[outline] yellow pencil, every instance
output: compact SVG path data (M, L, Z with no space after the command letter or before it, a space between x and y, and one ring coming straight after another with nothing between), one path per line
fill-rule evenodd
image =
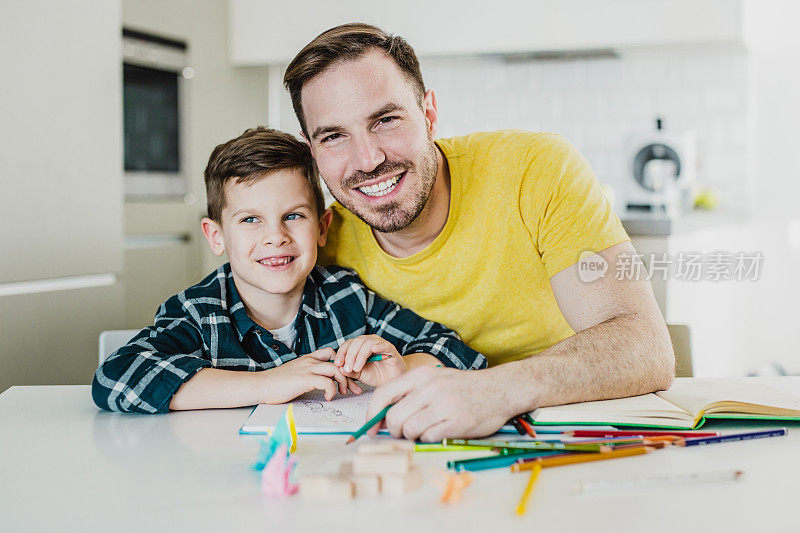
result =
M521 516L525 514L527 502L540 472L541 472L542 466L541 462L536 462L531 469L531 473L526 486L516 510L516 514Z
M535 468L537 464L543 467L559 466L577 463L611 459L622 457L638 455L648 453L654 449L645 445L640 447L616 450L600 454L584 453L566 454L549 457L541 457L537 458L533 461L515 464L511 466L511 472L519 472Z

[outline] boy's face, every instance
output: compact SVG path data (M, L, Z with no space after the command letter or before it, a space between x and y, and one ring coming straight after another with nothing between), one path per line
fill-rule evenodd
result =
M238 288L245 298L249 296L253 299L269 295L295 295L302 292L306 278L316 264L318 246L324 246L331 217L330 210L318 219L310 184L298 170L279 170L248 184L241 184L232 179L225 186L225 205L221 215L221 225L205 217L202 222L202 228L213 253L218 256L227 253Z

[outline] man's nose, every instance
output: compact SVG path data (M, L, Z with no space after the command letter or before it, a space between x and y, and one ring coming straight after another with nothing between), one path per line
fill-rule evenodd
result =
M380 145L372 135L367 134L354 139L351 143L351 155L355 169L364 172L370 172L385 161L385 155Z

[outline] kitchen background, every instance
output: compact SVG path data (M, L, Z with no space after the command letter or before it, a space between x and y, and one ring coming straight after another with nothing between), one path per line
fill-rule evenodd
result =
M212 147L259 123L298 133L299 129L281 82L283 70L295 52L323 29L352 19L375 23L407 38L419 53L426 85L436 91L440 109L440 136L505 128L551 131L566 136L581 150L611 194L639 253L676 255L682 252L760 252L764 258L756 281L710 281L652 280L666 322L689 325L695 376L716 376L800 371L796 302L800 294L796 278L800 265L800 168L798 123L800 119L800 38L791 22L800 19L800 6L791 1L707 0L565 0L509 1L490 9L478 1L391 4L350 0L327 5L309 1L199 0L48 1L37 3L5 2L0 9L2 88L0 95L0 168L3 257L0 261L0 392L11 385L87 383L97 363L97 335L101 330L139 328L150 323L159 303L202 277L219 262L207 250L198 225L205 206L202 172ZM179 68L180 168L171 191L151 192L124 169L122 60L133 61L121 28L186 46L182 58L189 70ZM690 182L684 185L706 210L630 213L625 204L642 194L631 173L636 152L655 138L677 149ZM659 117L664 131L655 132Z

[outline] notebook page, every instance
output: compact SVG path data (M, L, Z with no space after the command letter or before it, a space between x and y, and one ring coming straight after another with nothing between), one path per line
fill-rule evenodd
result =
M591 422L604 422L609 424L620 423L652 423L668 424L669 419L691 421L692 417L678 407L653 394L647 394L639 396L617 399L577 403L560 406L540 408L533 412L532 416L537 424ZM663 420L660 423L656 420L645 421L650 417Z
M372 389L362 386L365 390L359 395L349 394L344 396L338 395L330 401L326 401L324 397L324 391L318 390L312 391L301 396L290 402L293 408L296 427L299 433L350 433L358 429L366 420L366 413L372 394ZM285 412L289 404L269 405L260 403L252 412L239 432L249 434L260 434L269 433L276 425Z
M676 379L672 386L669 390L655 393L661 397L694 413L698 413L710 404L722 401L727 401L761 405L775 408L795 410L800 413L800 398L778 390L760 383L749 383L744 380L733 381L726 379Z

